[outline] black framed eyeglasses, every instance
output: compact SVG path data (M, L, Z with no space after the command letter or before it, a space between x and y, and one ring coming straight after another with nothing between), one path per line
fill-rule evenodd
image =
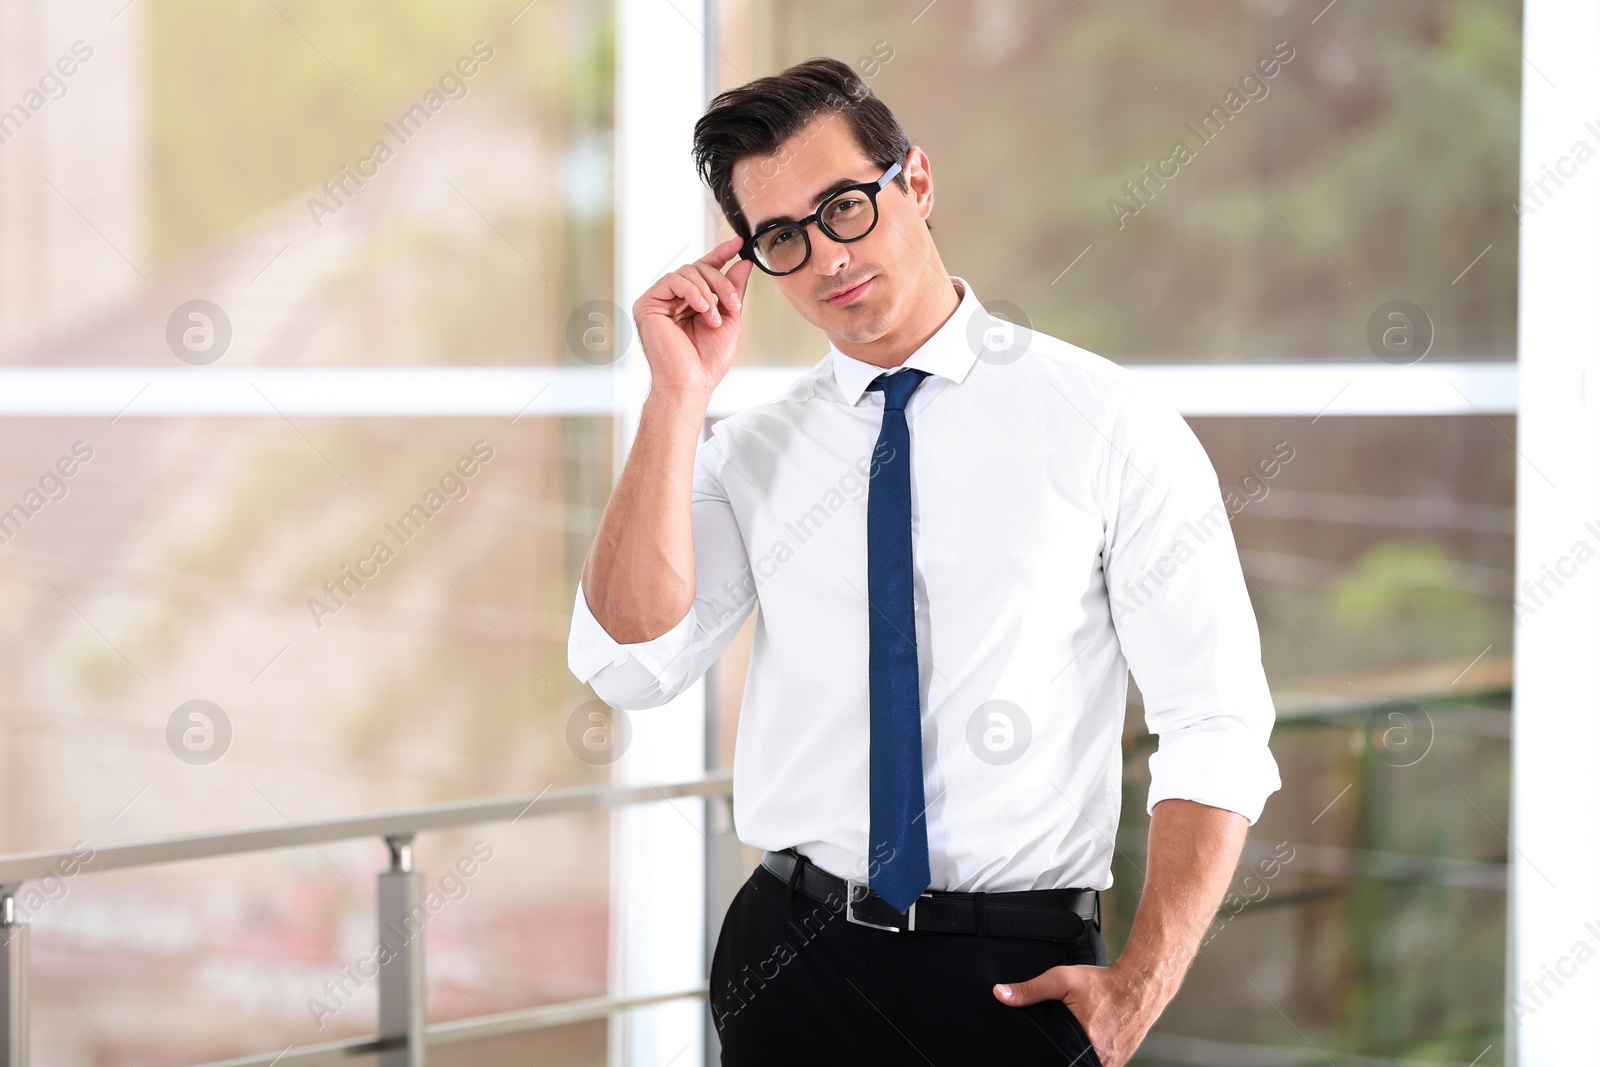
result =
M812 221L833 240L846 243L862 239L870 233L878 220L876 196L902 169L902 163L896 162L877 180L853 185L837 191L820 204L816 212L799 221L777 220L764 226L744 241L739 254L740 258L752 260L769 275L782 276L798 271L810 259L811 247L806 227Z

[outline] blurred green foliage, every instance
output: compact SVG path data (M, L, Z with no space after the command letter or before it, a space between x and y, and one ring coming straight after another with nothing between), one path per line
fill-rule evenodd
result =
M1334 583L1327 602L1332 617L1349 631L1364 633L1371 643L1397 651L1403 662L1424 662L1444 658L1463 649L1480 648L1502 635L1506 612L1471 577L1466 567L1444 546L1427 542L1385 541L1370 548L1356 560L1351 571Z

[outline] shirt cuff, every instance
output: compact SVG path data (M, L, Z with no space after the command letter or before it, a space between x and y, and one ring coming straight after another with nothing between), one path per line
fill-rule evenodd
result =
M667 674L692 643L695 626L693 604L680 622L658 637L641 642L627 643L617 642L603 627L589 610L581 582L577 588L569 640L568 659L569 670L582 682L589 683L595 674L608 667L623 667L630 659L654 677L663 690L671 688Z
M1157 751L1149 759L1151 782L1146 812L1152 813L1156 804L1165 799L1185 799L1242 814L1252 825L1258 820L1268 796L1282 787L1275 759L1265 742L1260 742L1240 723L1235 727L1219 727L1211 723L1202 728L1162 734Z

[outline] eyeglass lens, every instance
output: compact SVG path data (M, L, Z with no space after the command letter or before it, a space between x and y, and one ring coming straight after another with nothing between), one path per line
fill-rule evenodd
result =
M865 235L875 223L877 215L875 201L861 190L852 190L830 201L824 206L819 223L828 234L839 240L852 240ZM755 242L754 251L763 266L774 272L785 273L799 268L808 258L809 251L808 242L800 227L792 224L774 228L764 234Z

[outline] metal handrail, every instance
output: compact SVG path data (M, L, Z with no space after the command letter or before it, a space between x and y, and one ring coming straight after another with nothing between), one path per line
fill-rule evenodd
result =
M28 1060L29 927L16 921L14 901L21 883L58 873L68 863L77 874L159 865L291 847L375 837L387 843L391 866L378 874L379 933L390 952L377 971L379 1013L377 1035L222 1061L209 1067L324 1063L377 1052L381 1067L423 1067L427 1046L471 1039L491 1033L539 1028L604 1017L615 1011L707 994L706 986L642 996L598 997L526 1008L477 1019L427 1024L423 1007L423 948L418 919L422 875L411 867L413 837L416 833L544 815L603 811L653 801L693 797L732 796L732 773L722 772L691 780L662 784L584 786L527 796L458 802L279 826L178 835L106 845L84 854L76 848L0 856L0 1067L26 1067Z
M466 801L278 826L170 836L95 847L90 858L69 849L0 856L0 885L41 878L59 870L58 864L70 862L80 873L175 863L236 854L372 837L387 838L470 825L513 820L522 816L597 811L663 799L691 796L722 796L731 793L731 773L725 772L683 782L634 786L593 785L518 797Z
M602 1019L617 1011L657 1005L675 1000L707 996L709 987L703 985L682 991L629 997L599 997L563 1002L451 1021L428 1024L425 1033L426 1046L432 1047ZM395 1042L366 1037L328 1042L203 1064L198 1067L311 1067L352 1057L376 1054L395 1047Z

